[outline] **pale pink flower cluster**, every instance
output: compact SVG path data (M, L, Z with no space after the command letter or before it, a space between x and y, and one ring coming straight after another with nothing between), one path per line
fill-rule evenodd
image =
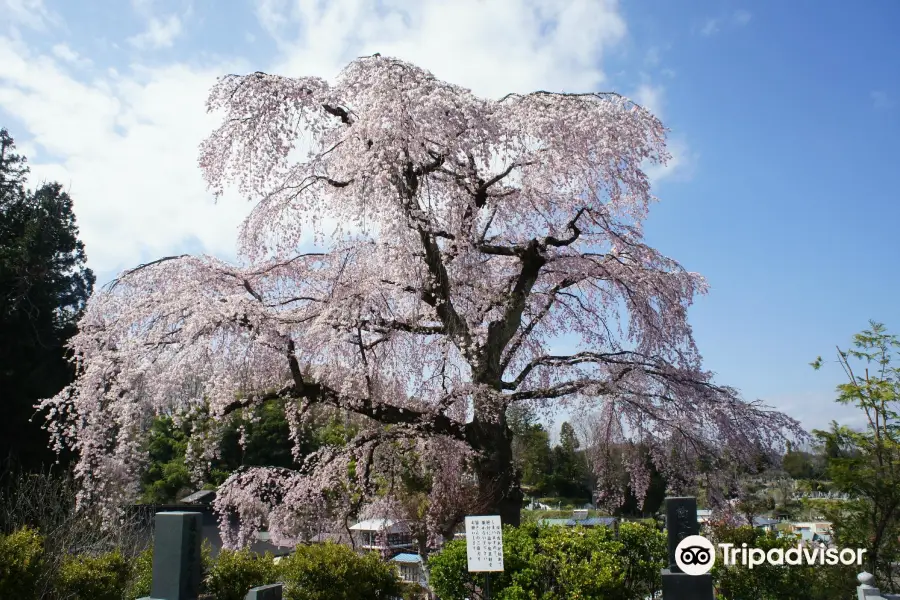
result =
M328 449L306 460L297 473L261 469L235 474L220 490L219 509L241 517L241 530L228 540L239 544L263 524L283 539L294 539L338 497L378 497L371 470L390 469L392 455L420 452L435 474L426 520L435 540L445 534L472 502L515 519L519 480L509 464L510 435L504 412L514 402L528 402L551 409L582 404L601 410L603 440L641 442L667 476L690 480L698 457L729 446L740 460L751 449L773 450L799 429L794 420L741 400L734 390L713 385L693 341L686 313L695 295L706 291L705 281L643 242L641 224L653 199L642 165L667 159L664 126L649 112L617 94L529 94L486 100L408 63L377 55L353 61L333 84L317 78L256 74L223 77L210 94L209 108L222 114L222 124L201 147L200 164L211 188L219 194L232 182L254 205L240 232L243 264L236 267L208 257L177 256L132 270L91 299L73 346L80 378L57 397L44 401L55 442L77 449L84 500L119 502L134 496L142 463L141 438L152 415L208 410L213 419L276 396L290 399L292 438L301 435L305 406L326 405L361 415L372 423L343 450ZM626 459L636 492L646 491L649 476L640 460ZM563 334L577 346L567 355L552 351ZM319 243L317 252L300 252L308 233ZM303 138L310 142L307 154L297 159ZM474 501L462 480L479 489Z

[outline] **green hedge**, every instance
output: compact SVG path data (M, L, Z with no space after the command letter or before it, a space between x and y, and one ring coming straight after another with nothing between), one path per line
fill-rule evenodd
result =
M283 559L278 566L280 579L285 583L284 600L358 600L385 599L403 594L405 586L399 578L395 567L382 561L375 552L361 556L348 546L332 543L298 546L293 554Z
M396 597L415 597L415 589L400 580L395 566L384 562L374 552L362 557L345 545L330 544L299 546L293 554L282 559L276 564L272 555L258 556L248 551L223 551L212 561L208 544L203 546L202 559L204 577L201 591L204 597L214 600L243 600L250 588L277 582L284 582L284 600L365 600ZM98 555L74 555L66 557L58 567L45 562L43 540L37 531L25 528L10 535L0 535L0 599L39 600L39 582L46 581L50 600L132 600L151 595L153 548L148 549L137 556L129 558L117 551Z
M518 528L508 527L503 528L504 572L492 574L491 589L496 600L568 600L572 598L602 598L606 600L628 600L648 597L660 590L660 569L665 566L666 544L664 535L654 527L636 523L621 523L618 535L611 529L603 527L594 528L542 527L532 523L527 523ZM466 542L456 539L429 560L431 588L443 600L461 600L478 596L478 590L484 583L484 574L473 575L467 571Z
M132 576L132 563L117 551L96 556L80 555L68 557L60 567L55 579L54 588L57 595L61 598L71 598L97 600L122 600Z
M42 571L43 547L43 540L37 532L27 527L9 535L0 535L0 598L13 598L25 600L32 598Z

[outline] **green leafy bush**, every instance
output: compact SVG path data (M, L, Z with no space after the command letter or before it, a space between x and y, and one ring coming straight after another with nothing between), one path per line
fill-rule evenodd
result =
M665 566L666 548L664 535L654 528L638 523L622 523L618 533L605 527L592 528L542 527L528 523L518 528L505 527L503 531L504 555L504 572L492 574L491 584L492 596L498 600L567 600L571 598L602 598L606 600L625 600L647 597L659 590L659 570ZM460 600L477 596L477 591L484 583L484 574L474 576L467 571L466 545L464 540L454 540L429 560L431 588L443 600Z
M858 569L854 566L839 565L771 565L766 563L750 569L743 564L725 566L719 552L712 572L719 600L842 600L853 597ZM734 528L721 526L714 528L711 536L714 544L731 543L740 548L745 542L749 548L759 548L767 552L771 549L779 548L785 550L797 547L797 536L767 532L747 526Z
M0 535L0 598L14 598L24 600L29 600L34 597L38 579L42 573L43 539L35 530L26 527L8 535Z
M118 550L97 556L83 555L74 555L66 558L57 572L54 586L56 594L59 598L69 598L97 600L121 600L127 588L131 573L131 564Z
M132 572L127 595L128 600L135 598L149 597L151 591L152 581L153 546L151 546L138 555L134 560L132 564Z
M304 546L298 546L293 554L282 559L278 566L280 580L285 583L284 600L360 600L387 599L402 594L403 587L395 567L382 561L374 552L361 557L348 546L330 543Z
M207 593L217 600L243 600L250 588L268 584L278 582L278 570L273 561L273 556L268 553L263 556L259 556L247 550L233 551L223 550L212 565L205 579Z

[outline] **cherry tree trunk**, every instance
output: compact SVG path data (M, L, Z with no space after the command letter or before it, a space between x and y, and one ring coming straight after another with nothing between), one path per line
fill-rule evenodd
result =
M481 453L475 463L475 470L479 491L479 507L485 514L500 514L502 523L516 526L520 525L523 496L518 475L514 467L512 456L512 435L503 417L500 422L480 420L476 415L470 431L470 444Z

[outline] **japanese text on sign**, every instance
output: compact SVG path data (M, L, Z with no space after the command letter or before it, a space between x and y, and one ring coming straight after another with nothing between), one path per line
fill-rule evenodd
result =
M502 532L500 516L466 516L465 521L467 548L468 572L486 572L503 571L503 557Z

